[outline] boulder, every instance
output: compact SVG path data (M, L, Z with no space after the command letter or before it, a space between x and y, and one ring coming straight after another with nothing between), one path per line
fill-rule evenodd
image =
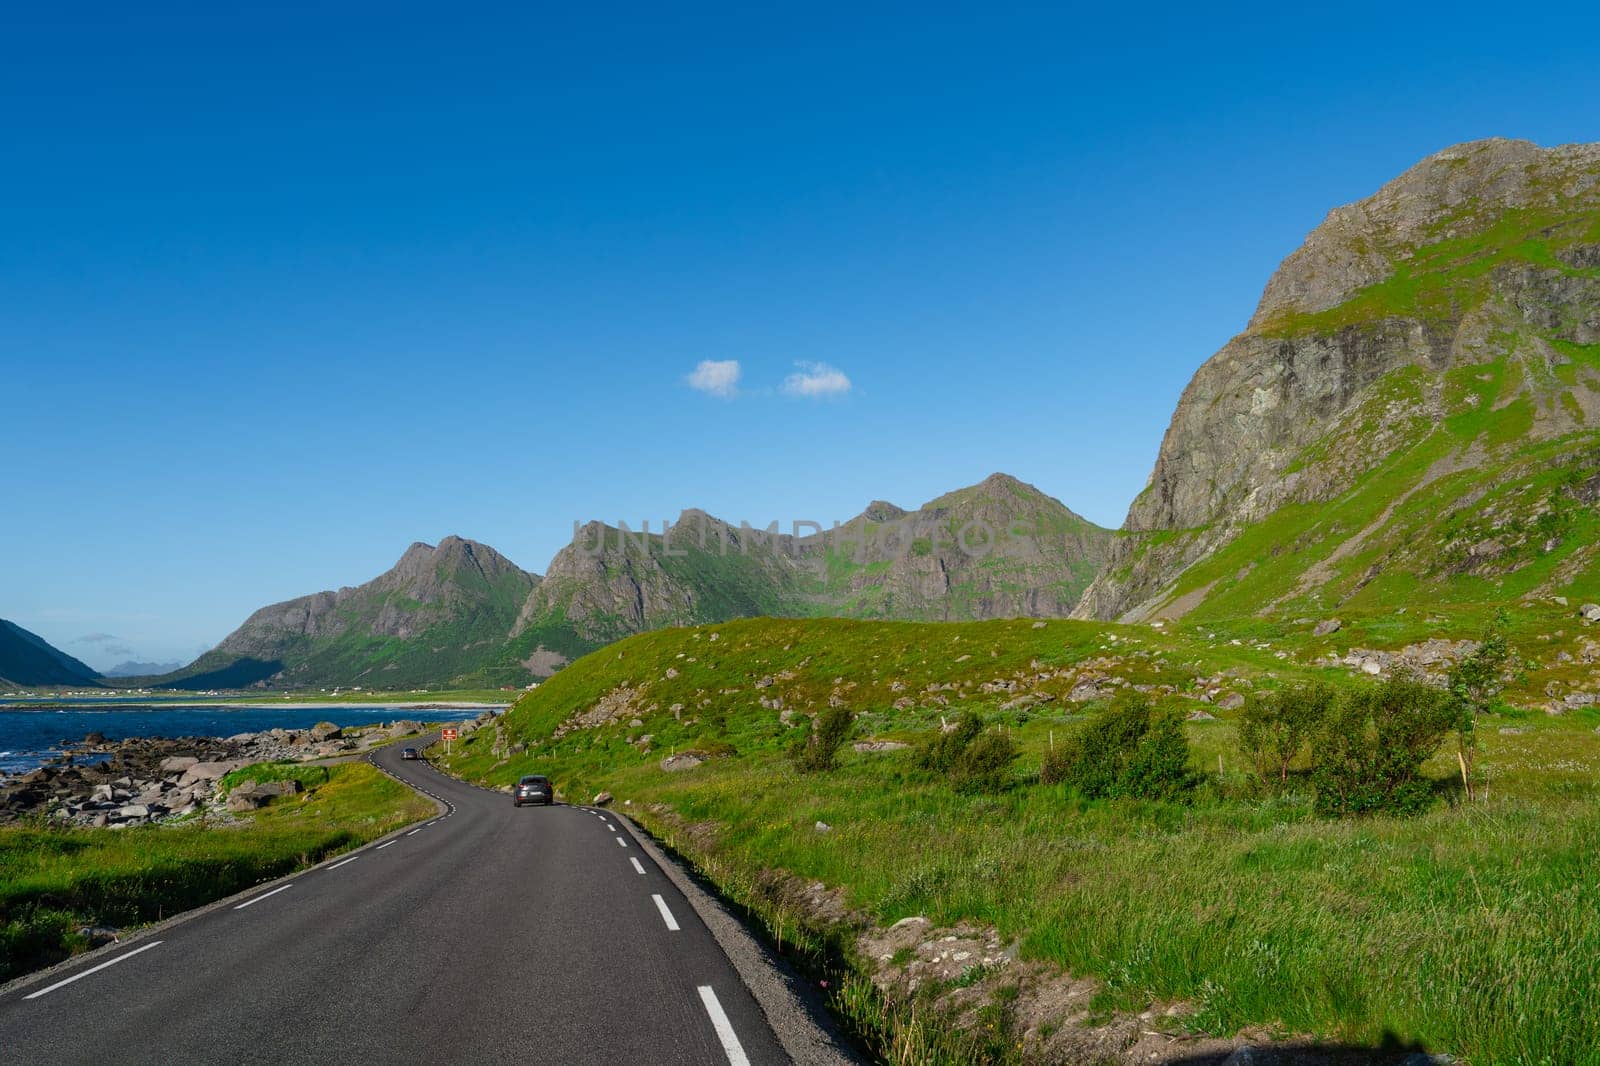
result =
M1313 635L1318 637L1330 635L1339 631L1342 627L1342 622L1337 619L1326 619L1316 624L1313 630Z
M695 752L685 752L667 757L660 762L660 768L667 772L676 772L692 769L702 764L707 759L703 754Z
M342 738L342 729L334 723L325 721L316 724L308 731L313 742L321 743Z
M192 756L170 756L160 760L159 769L163 776L169 776L179 774L198 764L200 759Z
M241 760L231 760L227 761L207 762L196 763L188 768L179 779L179 788L188 787L201 782L215 782L230 772L247 764Z
M861 753L872 753L906 749L910 746L906 743L889 740L866 740L854 742L853 746L854 750Z
M118 809L117 816L123 820L148 818L151 813L151 808L143 804L129 804Z
M602 791L595 796L592 802L592 806L600 806L602 807L610 805L613 801L614 797L609 791Z
M399 720L389 725L387 732L389 737L396 738L420 733L422 729L422 724L414 720Z
M1242 708L1246 702L1244 697L1238 693L1228 693L1220 698L1216 704L1219 708L1227 710L1236 710Z

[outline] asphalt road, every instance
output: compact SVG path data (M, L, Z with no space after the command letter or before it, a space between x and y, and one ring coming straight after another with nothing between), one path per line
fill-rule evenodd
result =
M640 1063L661 1064L776 1063L789 1061L765 1013L691 905L623 825L607 812L568 806L513 808L508 796L468 786L386 748L374 757L380 766L447 804L447 813L425 824L5 991L0 997L0 1063Z

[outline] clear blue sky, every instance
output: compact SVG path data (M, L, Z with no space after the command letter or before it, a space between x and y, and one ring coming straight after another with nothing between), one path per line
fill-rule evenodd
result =
M1115 526L1145 481L1172 407L1193 370L1245 323L1273 267L1327 213L1451 142L1499 134L1550 143L1600 139L1600 21L1591 5L1378 4L1365 9L1095 7L776 5L270 5L251 15L214 5L70 4L9 8L0 35L0 440L6 455L0 613L100 667L123 657L189 659L264 603L371 578L413 542L460 532L540 571L579 519L656 519L696 505L732 520L846 519L875 497L911 506L1000 469L1034 483L1094 520Z

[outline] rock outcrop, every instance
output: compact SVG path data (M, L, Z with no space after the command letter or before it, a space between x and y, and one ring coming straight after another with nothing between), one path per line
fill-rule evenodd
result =
M1568 538L1571 510L1593 504L1600 393L1600 144L1544 149L1522 141L1491 140L1457 146L1426 159L1365 201L1334 210L1274 274L1248 327L1199 369L1179 401L1146 490L1135 500L1108 562L1077 608L1079 617L1135 620L1204 611L1233 615L1287 608L1327 609L1401 583L1444 591L1464 575L1495 582L1554 552L1562 558L1537 588L1566 587L1596 567L1594 551ZM1570 475L1554 493L1539 481L1554 465Z

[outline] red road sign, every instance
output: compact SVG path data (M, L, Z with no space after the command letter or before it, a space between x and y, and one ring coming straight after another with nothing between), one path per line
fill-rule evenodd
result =
M442 740L452 741L458 738L458 729L454 727L444 727L441 731Z

